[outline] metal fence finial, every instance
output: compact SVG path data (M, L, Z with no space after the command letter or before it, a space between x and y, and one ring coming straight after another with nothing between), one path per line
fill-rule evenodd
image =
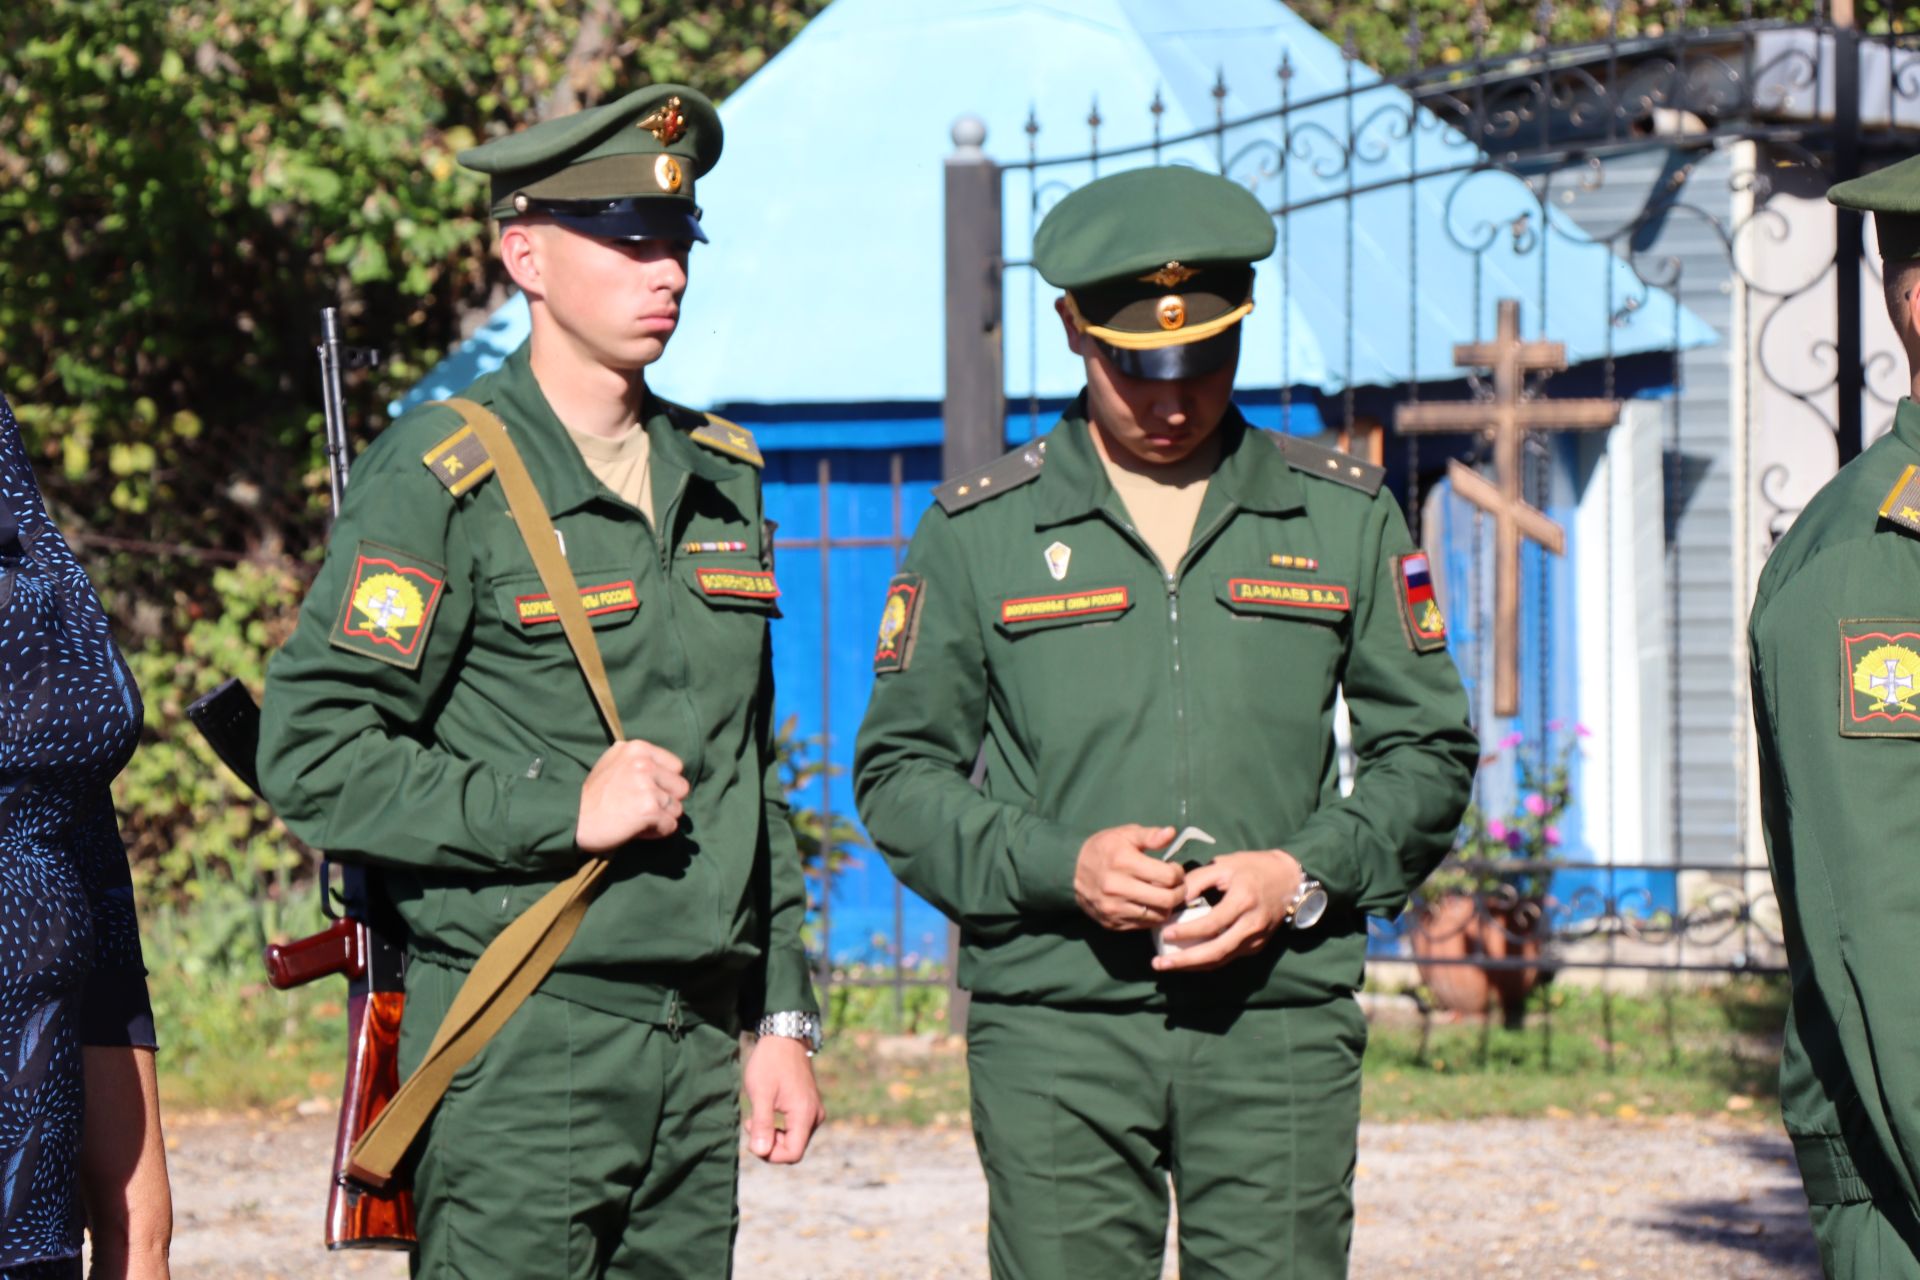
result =
M982 154L983 144L987 136L987 126L977 115L967 114L957 117L950 129L950 136L955 148L954 158L965 160L978 159Z
M1023 128L1028 140L1030 162L1037 159L1037 137L1041 127L1037 117L1037 106L1030 103L1029 114Z
M1149 108L1153 123L1153 153L1156 164L1160 161L1163 119L1165 108L1160 85L1156 85L1155 93Z
M1289 49L1283 49L1282 58L1276 73L1277 78L1281 81L1283 88L1288 85L1295 73L1291 58Z

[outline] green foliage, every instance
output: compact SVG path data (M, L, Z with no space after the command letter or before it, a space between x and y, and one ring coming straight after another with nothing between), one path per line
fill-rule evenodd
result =
M1372 1024L1364 1065L1366 1118L1389 1121L1574 1114L1622 1119L1665 1114L1717 1114L1777 1124L1779 1051L1788 991L1784 980L1740 978L1712 987L1610 995L1599 989L1554 983L1533 992L1524 1028L1503 1028L1498 1020L1426 1023L1411 1017L1377 1017Z
M1613 32L1624 40L1665 35L1681 27L1680 8L1660 0L1620 0L1615 14L1604 0L1543 5L1537 0L1493 0L1481 9L1452 0L1377 0L1357 4L1349 0L1292 0L1293 11L1336 41L1351 40L1362 62L1386 74L1472 60L1479 48L1492 55L1528 52L1545 44L1562 45L1604 40ZM1815 12L1812 0L1693 0L1685 6L1684 27L1691 30L1739 23L1750 9L1756 18L1785 21L1809 20ZM1896 20L1901 29L1912 29L1914 16L1904 8Z
M382 346L388 358L347 387L354 406L384 405L458 340L463 320L496 299L503 277L489 256L483 180L454 163L460 148L652 80L678 80L723 97L790 39L823 0L19 0L0 4L0 385L13 402L56 517L79 538L110 611L130 633L150 717L147 745L121 789L133 845L150 882L191 893L204 874L284 878L293 847L186 731L178 710L228 673L258 685L264 655L289 618L324 532L325 490L314 344L319 306L343 303L353 342ZM363 441L383 420L367 411L355 434ZM206 566L236 560L255 566L210 576Z
M1587 730L1578 726L1573 733L1562 734L1559 745L1530 748L1519 733L1511 734L1481 760L1481 769L1488 769L1512 756L1519 769L1520 806L1509 815L1491 816L1477 804L1470 805L1463 816L1458 843L1441 866L1418 890L1418 899L1427 903L1449 894L1467 892L1486 893L1507 885L1521 898L1535 898L1546 892L1552 873L1544 865L1555 856L1563 840L1559 825L1572 801L1572 764Z

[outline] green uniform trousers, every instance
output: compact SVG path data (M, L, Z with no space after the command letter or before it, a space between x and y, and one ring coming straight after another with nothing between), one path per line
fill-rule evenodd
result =
M1366 1024L1355 1000L1344 996L1324 1003L1196 1014L1057 1007L975 1000L968 1021L973 1129L990 1190L990 1266L995 1280L1157 1280L1161 1273L1171 1180L1178 1203L1181 1280L1326 1280L1346 1276L1353 1217L1352 1193Z
M729 1275L738 1215L736 1200L740 1120L737 1034L724 1027L694 1020L673 1027L636 1021L536 992L453 1081L415 1153L419 1243L411 1274L431 1280L671 1280L711 1280ZM419 1062L463 976L459 970L417 961L409 966L400 1055L403 1078Z
M1920 1280L1920 1259L1891 1219L1872 1200L1844 1203L1811 1205L1810 1214L1826 1280Z

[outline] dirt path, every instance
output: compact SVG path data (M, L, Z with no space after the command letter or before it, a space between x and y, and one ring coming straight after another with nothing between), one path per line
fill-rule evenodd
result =
M1684 1280L1817 1280L1818 1268L1789 1147L1776 1132L1704 1122L1564 1120L1367 1126L1362 1131L1353 1280L1386 1280L1411 1274L1479 1280L1661 1276ZM771 1170L749 1160L743 1171L738 1276L812 1280L984 1278L984 1187L965 1131L829 1130L799 1170ZM331 1118L179 1121L169 1137L178 1219L174 1274L182 1280L392 1280L406 1273L397 1255L327 1254L318 1246L318 1187L332 1131Z

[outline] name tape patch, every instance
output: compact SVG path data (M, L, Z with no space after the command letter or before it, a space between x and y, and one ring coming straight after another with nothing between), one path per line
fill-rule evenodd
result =
M589 617L636 610L639 606L634 580L579 588L583 609ZM558 611L550 595L542 593L515 597L515 608L519 623L526 626L560 622Z
M1842 661L1840 733L1844 736L1920 737L1920 620L1849 620L1840 622Z
M1351 610L1350 594L1345 586L1330 584L1310 584L1279 580L1244 578L1231 578L1228 583L1228 598L1233 603L1307 609L1344 613Z
M354 567L329 641L335 646L406 670L416 669L422 660L426 639L444 591L446 570L441 566L376 543L363 540L358 546Z
M774 600L781 594L771 571L722 568L697 568L696 579L702 592L710 596L723 596L765 600Z
M1127 587L1112 587L1056 595L1010 599L1003 602L1001 608L1001 622L1008 624L1123 612L1131 605Z

